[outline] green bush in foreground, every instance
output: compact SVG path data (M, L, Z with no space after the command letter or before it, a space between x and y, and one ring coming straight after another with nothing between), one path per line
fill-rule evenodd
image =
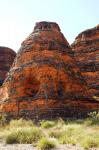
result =
M56 146L55 141L49 140L51 139L43 138L38 142L38 149L43 150L50 150L51 148L55 148Z
M71 137L67 135L64 135L60 137L59 140L60 144L69 144L76 145L77 142L75 138L74 140L74 137L71 136Z
M84 137L84 138L80 140L80 145L85 149L93 148L98 147L99 147L99 136L94 136L96 137L91 136L88 136Z
M43 134L39 128L25 128L20 130L14 131L12 131L6 138L6 143L8 144L19 143L26 144L24 143L29 144L30 144L38 142L39 139L42 138Z
M15 131L14 133L9 134L6 138L6 143L9 144L14 144L19 143L18 138L18 133L17 135Z

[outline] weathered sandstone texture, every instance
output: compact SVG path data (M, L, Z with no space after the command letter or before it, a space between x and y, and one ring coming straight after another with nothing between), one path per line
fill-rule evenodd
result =
M72 116L81 115L81 111L86 112L85 110L94 109L98 109L99 103L91 101L88 94L87 90L86 83L83 79L73 57L73 53L67 41L64 36L61 32L59 27L56 23L50 22L40 22L35 24L34 31L26 39L22 44L20 48L16 58L10 71L3 85L2 91L1 102L1 111L8 114L16 116L22 116L32 118L35 116L40 117L44 116L45 117L49 116L53 117L64 116L64 117L68 116Z
M6 75L10 68L13 62L16 55L16 54L12 49L5 47L0 47L0 87L2 85L6 77Z
M79 34L76 38L73 44L72 45L72 49L74 53L74 56L81 71L82 76L83 76L86 81L89 88L92 89L92 95L99 96L99 25L91 29L89 29Z

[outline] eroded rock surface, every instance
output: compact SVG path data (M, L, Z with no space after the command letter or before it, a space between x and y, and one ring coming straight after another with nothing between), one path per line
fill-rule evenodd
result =
M5 47L0 47L0 87L2 85L6 77L6 75L10 68L13 62L16 55L16 54L12 49Z
M89 29L79 34L76 38L73 44L72 45L72 49L74 53L74 56L81 71L82 76L83 76L86 81L89 88L92 89L93 89L92 95L95 96L93 95L99 96L99 25L94 28L90 29Z
M79 109L96 109L99 105L94 102L90 102L88 95L88 90L86 86L86 82L83 79L73 57L73 53L67 41L64 36L61 32L59 27L56 23L50 22L40 22L35 24L34 31L23 42L11 69L3 85L3 93L1 99L1 111L14 115L23 116L27 116L31 118L38 114L41 115L40 109L44 109L43 114L45 117L49 115L53 117L75 115L76 111L78 113ZM74 109L70 109L71 106ZM52 108L53 110L55 112L52 112ZM33 114L33 109L35 111Z

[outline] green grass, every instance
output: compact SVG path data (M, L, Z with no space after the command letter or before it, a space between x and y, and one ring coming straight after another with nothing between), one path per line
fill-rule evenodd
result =
M18 136L17 132L13 132L9 134L6 138L6 143L9 144L14 144L19 143L18 138Z
M38 128L30 127L32 128L26 128L20 129L16 131L13 131L7 135L6 139L6 143L8 144L17 143L28 144L37 143L38 140L43 137L43 135L42 131Z
M0 127L0 139L1 139L7 143L10 144L17 143L28 144L32 144L42 150L46 150L47 148L51 148L57 145L55 143L55 140L57 144L64 144L81 145L84 149L88 149L92 147L96 147L99 148L99 118L97 113L91 113L93 114L89 114L89 118L81 120L67 120L65 121L61 119L57 120L49 121L50 120L45 121L41 121L39 124L35 124L31 121L27 121L22 119L16 120L12 120L10 123Z
M17 119L10 121L9 126L11 128L21 127L25 127L29 126L29 127L34 125L32 121L30 120L27 121L21 118L22 119L17 120Z
M51 127L55 126L55 121L46 121L44 120L40 122L41 127L44 128L53 128Z
M99 135L97 136L96 134L93 138L93 135L89 135L80 140L80 145L85 149L94 148L95 147L99 147Z
M43 150L49 150L56 147L55 141L47 138L42 138L38 143L37 147L38 145L38 149Z
M62 136L63 132L64 131L56 130L51 130L53 131L49 131L48 135L49 133L49 137L50 137L58 139Z

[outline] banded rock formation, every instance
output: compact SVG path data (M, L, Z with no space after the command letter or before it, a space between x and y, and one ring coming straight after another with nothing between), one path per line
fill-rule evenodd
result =
M92 109L97 108L97 103L91 103L88 98L88 96L86 84L81 75L79 69L76 65L75 60L71 57L73 57L73 53L67 41L64 36L61 32L59 27L56 23L50 22L40 22L36 24L33 32L26 39L22 44L20 49L15 60L7 78L6 79L3 85L3 93L1 99L1 111L7 113L14 115L20 115L24 116L28 115L28 117L33 117L32 110L45 109L47 110L56 108L63 109L66 105L68 109L72 105L77 112L79 110L75 107L84 109L84 110L88 108ZM67 115L75 115L73 109L69 110L65 109L64 114L66 116L65 112L67 111ZM57 113L60 113L59 109Z
M12 49L5 47L0 47L0 87L2 85L6 77L6 75L10 68L13 62L16 55L16 54Z
M94 90L92 90L92 95L95 96L93 95L99 96L99 25L91 29L89 29L79 34L76 38L73 44L72 45L72 49L74 53L74 56L81 71L82 76L83 76L86 81L89 88Z

